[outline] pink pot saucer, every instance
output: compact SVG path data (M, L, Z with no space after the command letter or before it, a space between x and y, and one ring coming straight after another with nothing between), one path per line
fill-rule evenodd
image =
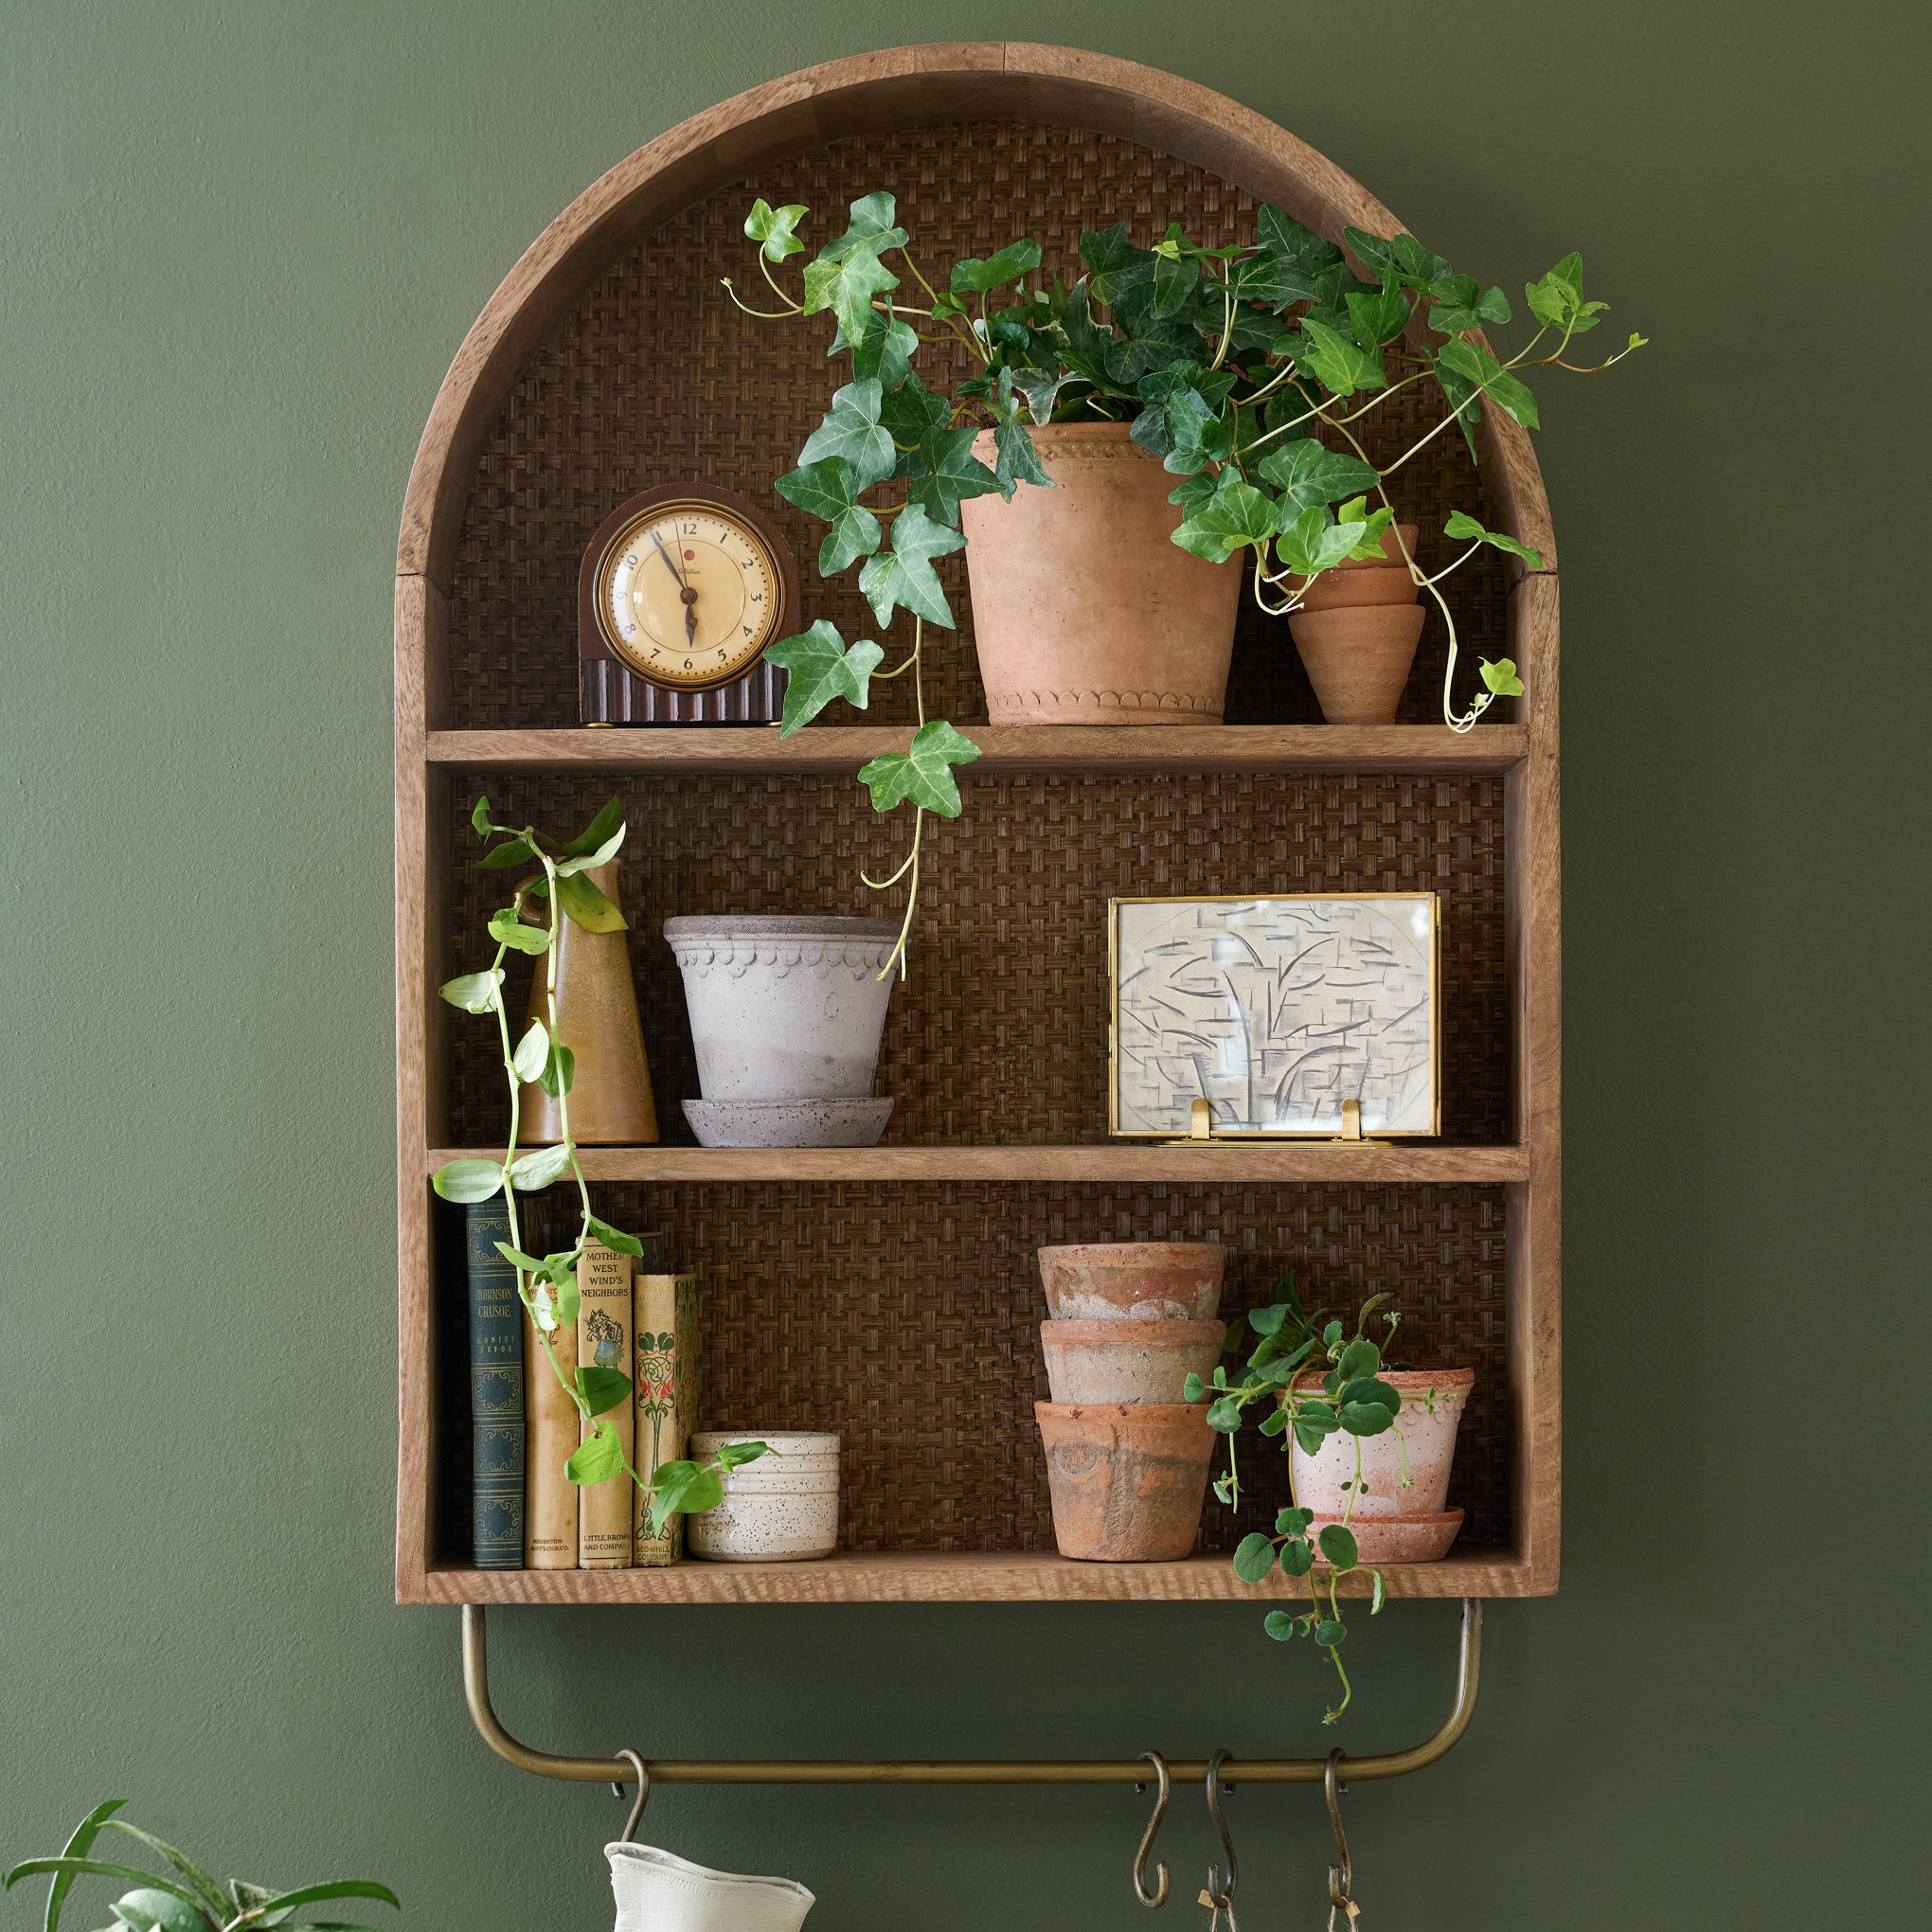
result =
M1461 1508L1424 1515L1372 1518L1355 1517L1348 1526L1356 1539L1359 1563L1366 1565L1438 1562L1447 1555L1462 1525L1465 1513ZM1336 1519L1317 1517L1312 1533L1318 1533L1319 1530Z

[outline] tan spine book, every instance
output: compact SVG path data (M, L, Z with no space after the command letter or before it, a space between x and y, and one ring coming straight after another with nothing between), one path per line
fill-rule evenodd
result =
M631 1259L593 1241L586 1245L579 1263L578 1362L581 1367L600 1366L627 1373L632 1366L633 1297ZM577 1567L589 1569L622 1568L633 1566L633 1482L621 1473L600 1483L580 1488ZM617 1429L626 1460L635 1462L635 1408L633 1401L622 1401L596 1420ZM581 1438L587 1439L594 1423L581 1421Z
M693 1274L639 1273L635 1290L635 1360L634 1378L638 1472L647 1479L662 1462L684 1458L696 1415L698 1388L698 1278ZM636 1488L634 1533L635 1566L668 1566L683 1560L686 1523L681 1513L668 1518L662 1537L651 1535L649 1491Z
M565 1466L580 1440L580 1420L575 1404L558 1377L539 1329L525 1312L526 1413L528 1430L525 1566L531 1570L579 1567L580 1491L565 1475ZM577 1332L574 1326L556 1328L549 1339L558 1362L567 1374L577 1361Z

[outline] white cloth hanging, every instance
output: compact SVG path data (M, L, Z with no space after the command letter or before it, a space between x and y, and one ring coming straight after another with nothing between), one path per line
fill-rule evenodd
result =
M801 1884L783 1878L730 1874L707 1869L656 1848L624 1841L606 1845L617 1914L614 1932L798 1932L815 1897Z

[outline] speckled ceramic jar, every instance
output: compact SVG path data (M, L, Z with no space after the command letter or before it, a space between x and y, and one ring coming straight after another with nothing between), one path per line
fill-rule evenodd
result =
M711 1460L723 1445L761 1440L773 1453L723 1476L724 1499L715 1510L686 1518L688 1548L691 1556L713 1561L757 1563L810 1560L831 1555L837 1546L840 1437L836 1434L744 1430L696 1432L691 1439L690 1456L701 1464Z

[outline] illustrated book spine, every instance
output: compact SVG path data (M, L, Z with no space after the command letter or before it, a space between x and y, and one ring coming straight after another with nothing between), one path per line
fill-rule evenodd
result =
M632 1260L593 1241L586 1245L577 1266L580 1297L577 1358L580 1367L604 1367L628 1374L632 1367L633 1298ZM622 1474L580 1489L578 1568L630 1568L633 1561L632 1480ZM616 1428L626 1460L635 1463L635 1401L621 1401L599 1419ZM580 1418L580 1440L587 1440L595 1424Z
M699 1373L698 1325L699 1282L696 1274L639 1273L635 1287L635 1466L647 1481L660 1464L684 1458L696 1416ZM681 1513L667 1518L661 1537L651 1534L651 1493L635 1489L635 1564L641 1567L667 1566L683 1560L686 1521Z
M523 1317L514 1267L498 1253L495 1243L510 1238L508 1210L500 1202L468 1205L465 1223L473 1490L472 1512L472 1562L477 1569L516 1569L524 1566L526 1433Z
M573 1569L579 1566L580 1489L568 1479L564 1469L580 1440L579 1414L570 1393L559 1379L540 1333L527 1312L524 1316L528 1435L526 1502L525 1567L532 1569ZM550 1347L567 1375L578 1360L577 1328L559 1325L550 1335Z

